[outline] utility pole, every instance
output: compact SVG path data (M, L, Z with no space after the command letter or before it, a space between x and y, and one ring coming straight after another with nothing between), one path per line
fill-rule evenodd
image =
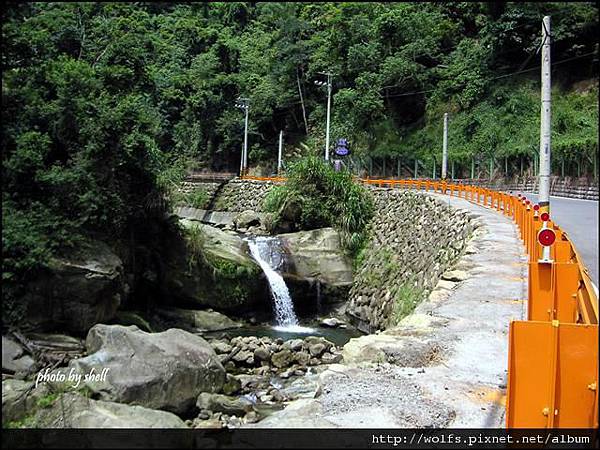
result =
M330 131L330 125L331 105L332 83L332 74L329 72L319 72L320 74L328 76L326 82L319 81L315 81L315 84L319 86L327 86L327 104L326 127L326 136L325 157L325 161L329 161L329 153Z
M279 175L281 174L282 166L282 160L283 140L283 130L281 130L280 133L279 138L279 142L278 159L277 174Z
M432 179L436 180L436 160L434 156L433 163L433 170Z
M447 147L448 119L448 113L444 113L444 117L443 140L443 149L442 170L441 177L444 181L447 177L447 161L448 151Z
M416 180L418 173L418 159L415 159L414 166L414 177Z
M544 16L542 24L542 44L541 95L541 120L540 139L539 162L539 197L540 213L544 212L549 213L550 207L549 203L550 185L551 159L551 25L550 16Z
M248 126L249 108L249 104L250 100L247 98L238 98L236 102L235 106L244 110L245 112L244 140L241 161L241 171L240 176L246 175L247 170L247 159L248 137Z

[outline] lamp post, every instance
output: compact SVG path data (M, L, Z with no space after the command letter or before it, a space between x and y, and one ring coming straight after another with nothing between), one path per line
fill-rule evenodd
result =
M247 98L238 98L235 104L235 106L244 110L245 112L244 140L243 148L241 158L241 167L240 176L246 175L247 169L247 158L248 136L248 124L249 108L249 104L250 100Z
M332 74L328 72L327 73L319 72L320 74L328 76L326 82L320 81L315 81L316 86L327 86L327 106L326 129L326 136L325 157L325 161L329 161L329 152L330 130L330 122L331 104L332 82Z

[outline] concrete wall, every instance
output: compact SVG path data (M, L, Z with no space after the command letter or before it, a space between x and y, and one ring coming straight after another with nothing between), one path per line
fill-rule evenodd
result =
M373 188L376 207L376 214L371 225L369 242L355 276L346 312L351 321L365 333L392 326L405 312L410 310L434 288L441 276L463 253L475 224L470 213L452 208L427 194L401 190Z

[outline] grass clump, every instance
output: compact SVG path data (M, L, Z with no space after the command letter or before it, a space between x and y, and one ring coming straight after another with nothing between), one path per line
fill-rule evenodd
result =
M367 226L373 216L374 208L372 199L368 191L361 185L355 182L349 172L344 170L337 172L321 158L310 156L300 159L289 167L287 183L271 189L265 200L264 209L274 214L274 225L285 221L292 225L292 229L301 230L308 230L330 226L336 228L340 233L342 245L351 256L356 255L365 244Z

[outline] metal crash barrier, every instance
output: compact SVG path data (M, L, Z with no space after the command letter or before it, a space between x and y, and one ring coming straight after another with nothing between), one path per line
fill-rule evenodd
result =
M359 179L363 183L380 187L413 189L441 193L466 199L482 206L496 210L515 221L528 257L528 287L527 320L511 322L509 328L509 344L506 424L507 428L598 428L598 297L583 261L566 233L535 205L522 194L514 195L481 187L450 183L445 181L372 179ZM249 179L285 181L283 177L273 178L243 177Z

